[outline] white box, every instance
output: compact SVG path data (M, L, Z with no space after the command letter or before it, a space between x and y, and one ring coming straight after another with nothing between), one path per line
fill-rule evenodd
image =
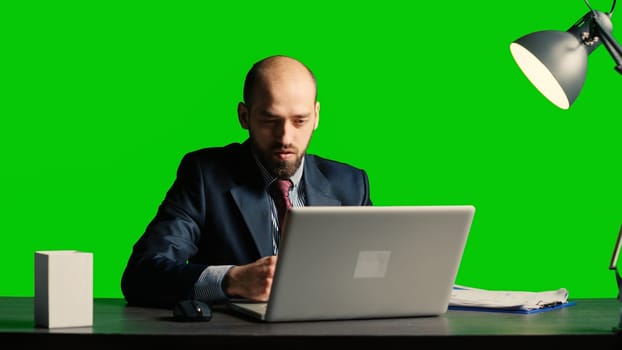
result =
M35 325L39 327L52 328L93 326L93 253L80 252L73 250L57 250L55 251L35 251L35 286L34 301Z

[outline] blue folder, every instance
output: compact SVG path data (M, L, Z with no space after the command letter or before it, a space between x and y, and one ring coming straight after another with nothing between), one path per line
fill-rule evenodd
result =
M488 312L499 312L503 313L524 314L531 314L545 312L555 310L572 306L577 304L573 301L569 301L567 302L553 305L535 309L515 309L497 308L477 307L455 306L449 306L449 310L473 311Z

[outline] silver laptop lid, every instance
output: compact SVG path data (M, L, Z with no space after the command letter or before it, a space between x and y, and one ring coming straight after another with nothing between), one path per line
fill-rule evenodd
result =
M265 321L285 321L430 316L443 314L447 311L449 300L469 233L475 209L472 205L452 206L348 206L334 207L309 206L291 209L287 216L270 298Z

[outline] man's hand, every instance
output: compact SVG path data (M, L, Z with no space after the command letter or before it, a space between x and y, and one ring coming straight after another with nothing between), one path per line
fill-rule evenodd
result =
M246 265L236 266L230 269L224 279L224 292L231 297L239 297L254 301L267 301L270 294L274 274L277 258L276 256L268 256Z

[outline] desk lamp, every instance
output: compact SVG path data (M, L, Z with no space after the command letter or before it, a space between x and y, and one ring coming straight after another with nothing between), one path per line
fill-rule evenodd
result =
M590 53L603 43L616 63L615 70L622 74L622 48L612 36L612 26L611 17L615 8L616 0L614 0L610 11L606 13L592 9L588 1L584 0L590 10L565 32L554 30L547 30L535 32L521 37L510 44L511 53L516 63L531 82L544 96L561 109L568 109L578 96L584 84L587 68L587 58Z

